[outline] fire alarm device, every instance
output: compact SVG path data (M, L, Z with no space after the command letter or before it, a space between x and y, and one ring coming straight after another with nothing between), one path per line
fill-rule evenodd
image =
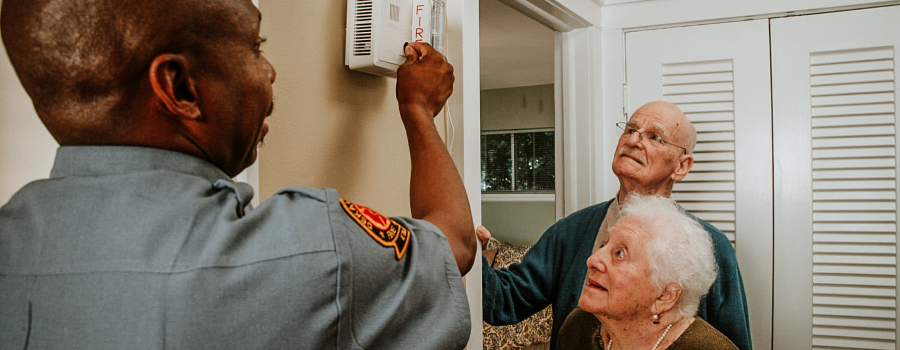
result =
M446 6L444 0L348 0L345 58L345 63L350 69L383 76L396 77L396 70L405 61L404 44L410 42L427 42L439 51L443 52L446 17Z

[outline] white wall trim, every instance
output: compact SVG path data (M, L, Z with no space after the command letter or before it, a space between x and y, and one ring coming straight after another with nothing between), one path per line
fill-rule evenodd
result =
M572 11L568 8L554 0L498 0L502 3L531 18L549 28L559 32L567 32L577 28L582 28L592 25L580 16L578 12Z
M551 193L551 194L526 193L518 194L492 194L482 193L481 198L482 202L552 202L556 200L556 195Z
M602 11L593 12L586 19L595 24L599 23L603 29L652 29L664 27L730 22L744 20L781 17L857 9L900 4L900 1L844 0L818 0L814 2L807 0L759 0L755 1L733 0L671 0L669 1L641 1L607 5L602 7Z
M447 103L447 109L452 110L452 115L446 112L447 119L452 118L455 132L448 131L446 142L451 146L450 153L461 174L468 196L474 223L481 224L480 130L480 97L479 0L447 1L447 59L454 66L455 74L454 92ZM467 349L479 349L483 348L482 315L482 291L481 260L476 257L472 270L463 278L468 299L472 327L467 345Z
M623 87L625 83L625 42L624 32L619 29L601 31L601 49L602 54L600 59L602 72L599 80L603 88L602 107L601 105L602 115L600 121L605 127L600 135L600 148L602 152L599 156L598 172L602 186L599 196L601 202L614 197L618 191L620 186L617 178L611 169L614 153L618 139L614 124L628 119L624 103L625 99Z
M554 128L525 128L521 129L508 129L498 130L480 131L480 135L486 135L507 134L523 133L540 132L550 132L554 131Z
M564 167L562 197L565 215L571 214L578 210L596 203L603 190L599 169L604 154L610 151L604 148L596 135L603 135L604 126L599 123L602 103L600 44L601 38L599 29L595 27L587 27L559 34L561 49L560 60L562 65L561 92L562 118L560 131L562 140L562 161Z
M555 136L555 148L554 152L555 162L555 188L556 194L555 217L557 221L565 217L566 213L565 211L566 191L567 186L565 177L566 171L566 163L564 159L564 140L563 117L564 113L563 104L563 65L562 61L563 53L563 44L562 33L558 32L554 32L554 84L555 116L554 120Z
M601 23L600 22L602 11L601 0L544 0L547 1L554 1L559 6L566 8L573 13L575 13L584 20L591 24L591 25L599 28Z

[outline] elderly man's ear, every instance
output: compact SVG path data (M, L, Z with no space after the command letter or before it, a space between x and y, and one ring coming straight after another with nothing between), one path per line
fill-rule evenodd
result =
M677 283L671 283L666 286L656 300L650 310L655 314L662 314L674 308L682 293L682 289Z
M151 63L149 71L149 77L154 93L168 112L174 115L191 119L199 119L202 115L198 103L199 96L195 80L191 75L190 67L187 59L181 55L171 54L163 54L156 57Z
M693 164L694 160L693 155L689 154L684 154L679 157L679 164L677 168L673 172L671 176L672 180L676 182L681 181L689 172Z

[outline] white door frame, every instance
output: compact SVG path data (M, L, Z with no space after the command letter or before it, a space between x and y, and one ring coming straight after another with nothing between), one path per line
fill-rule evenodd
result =
M454 67L455 77L454 92L448 101L444 110L445 132L445 141L462 177L475 223L481 223L480 142L480 74L479 43L479 0L458 0L447 2L448 25L446 42L448 60ZM467 349L481 349L483 345L481 296L482 292L481 273L481 259L476 259L471 271L463 278L469 303L471 327Z
M556 34L557 66L556 82L555 86L561 111L557 118L557 161L562 173L557 175L557 206L564 216L604 200L609 193L615 193L618 187L612 188L602 182L608 156L613 151L603 140L614 139L614 128L608 127L603 116L603 96L601 56L601 46L602 36L599 28L591 26Z
M557 169L557 214L567 215L579 209L595 203L600 186L598 173L595 166L597 155L608 153L596 148L595 141L599 131L594 120L600 113L600 100L602 96L600 86L600 31L575 15L565 7L552 0L500 0L506 4L558 32L555 36L555 56L557 115L557 130L563 136L557 136L557 163L562 162ZM448 1L448 59L455 66L456 78L454 93L449 102L455 133L452 144L451 155L459 168L468 194L474 222L481 223L480 133L479 26L478 0ZM481 260L476 258L476 264L465 278L472 319L472 327L467 349L483 349L482 326L482 309Z

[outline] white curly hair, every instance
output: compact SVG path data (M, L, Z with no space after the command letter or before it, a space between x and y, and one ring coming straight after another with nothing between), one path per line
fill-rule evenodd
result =
M691 317L696 314L701 299L708 291L717 276L717 266L714 255L714 248L711 236L696 219L691 217L671 199L655 195L642 195L634 193L628 195L620 212L620 218L630 217L639 220L641 228L652 234L645 248L649 263L650 273L649 277L652 284L661 289L672 283L679 285L683 291L673 309L678 319Z

